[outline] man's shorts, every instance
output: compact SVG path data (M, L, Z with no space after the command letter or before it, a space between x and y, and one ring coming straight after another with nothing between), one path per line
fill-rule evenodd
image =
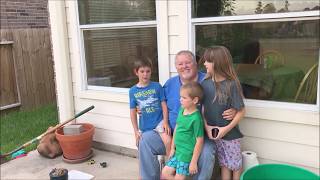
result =
M164 132L163 121L162 119L158 124L153 130L159 133L163 133ZM143 133L141 132L143 131L139 130L140 133Z
M161 120L154 130L159 133L163 133L164 132L163 121L164 120Z
M186 162L179 161L176 157L175 155L173 156L167 161L166 166L168 166L176 169L176 174L179 174L187 176L191 175L189 173L189 167L190 163Z

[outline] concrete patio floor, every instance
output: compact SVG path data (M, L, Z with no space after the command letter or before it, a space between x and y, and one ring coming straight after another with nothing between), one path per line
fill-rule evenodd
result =
M49 179L49 175L50 171L54 168L65 168L69 170L76 170L93 175L95 180L102 179L100 180L115 179L138 179L138 160L135 158L117 154L110 152L93 149L94 155L91 159L95 159L95 164L90 165L86 162L75 164L70 164L63 161L61 156L54 159L48 159L38 155L40 154L36 151L29 152L27 156L10 161L1 165L1 180L22 179L42 179L40 180ZM105 168L100 167L100 162L107 162L108 166Z

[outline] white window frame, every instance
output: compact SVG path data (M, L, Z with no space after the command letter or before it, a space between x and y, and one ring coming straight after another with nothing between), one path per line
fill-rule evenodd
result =
M281 13L263 14L255 15L257 14L250 15L228 16L211 17L201 18L192 18L192 4L191 0L188 0L188 7L189 35L189 49L195 53L195 25L203 25L226 24L244 23L263 22L277 22L293 20L313 20L320 19L319 15L319 11L307 11L297 12ZM312 105L308 104L284 102L273 101L269 100L265 100L245 99L245 102L247 106L262 108L274 108L294 110L298 110L315 112L319 112L320 94L320 79L319 81L320 75L320 69L318 66L318 76L317 99L316 104ZM320 48L319 50L318 64L320 62Z
M159 74L158 75L159 81L162 85L169 77L169 55L168 45L164 45L168 43L168 34L167 29L168 23L165 18L167 15L167 2L160 2L157 0L155 0L156 12L156 20L149 21L133 22L110 23L100 24L92 24L80 25L78 4L78 0L76 0L76 14L77 22L78 36L80 40L80 55L81 77L81 88L82 94L87 94L82 92L88 92L88 95L90 91L101 91L120 94L127 95L129 91L129 88L112 87L88 85L87 78L87 74L85 54L84 41L83 32L86 30L124 29L137 28L147 28L152 27L156 28L157 36L157 40L158 70ZM166 10L165 13L161 13L160 11ZM168 68L162 68L166 66ZM161 24L161 26L158 25Z

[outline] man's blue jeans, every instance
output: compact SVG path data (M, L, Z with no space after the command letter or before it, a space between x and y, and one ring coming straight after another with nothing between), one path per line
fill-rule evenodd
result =
M213 140L209 140L206 136L204 139L204 144L198 162L198 167L199 169L197 174L193 176L193 179L196 180L210 180L212 175L215 161L215 156L216 148L215 144Z
M139 161L140 175L142 179L143 180L159 180L160 178L160 166L157 157L157 155L164 155L166 154L166 150L164 145L159 134L153 130L149 131L143 132L139 143Z
M140 175L143 180L160 180L160 166L156 155L165 155L165 147L158 133L154 131L147 131L142 134L139 145L139 157ZM192 178L198 180L205 180L210 179L213 171L214 164L215 146L214 142L205 137L203 149L199 158L198 164L199 172Z

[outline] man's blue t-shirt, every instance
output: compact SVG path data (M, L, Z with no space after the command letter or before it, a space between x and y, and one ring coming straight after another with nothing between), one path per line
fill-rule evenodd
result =
M180 103L180 88L182 85L179 75L178 75L168 79L163 88L164 88L164 90L165 96L167 100L167 104L169 115L169 124L172 131L174 130L176 123L176 121L181 104ZM201 83L205 77L205 73L199 72L198 73L198 82Z
M163 113L162 109L161 102L166 100L165 99L164 92L162 86L157 82L151 82L145 87L137 87L135 84L134 86L130 88L129 93L130 105L130 109L134 109L138 106L139 107L141 111L141 115L139 117L139 129L143 132L155 129L156 127L160 122L163 118Z

